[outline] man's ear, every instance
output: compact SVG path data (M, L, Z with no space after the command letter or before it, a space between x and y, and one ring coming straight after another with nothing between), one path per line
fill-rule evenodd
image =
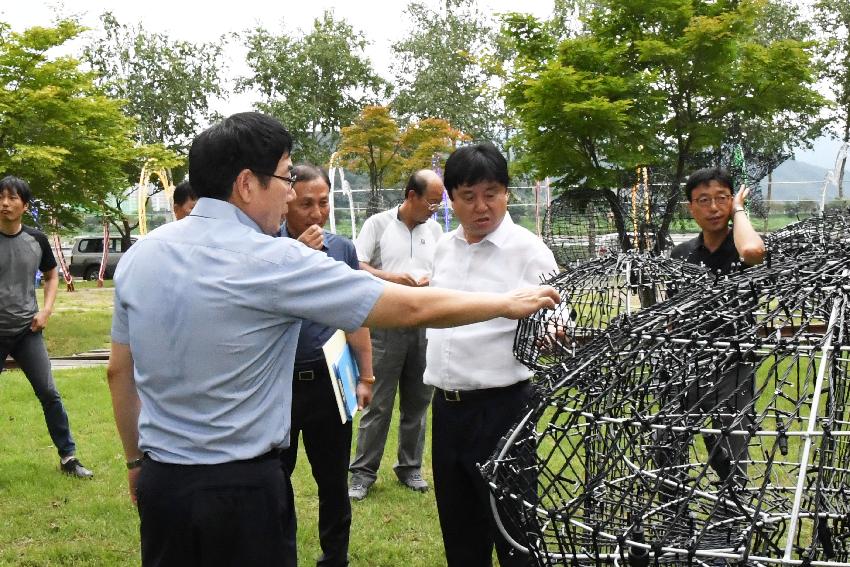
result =
M252 171L248 169L243 169L238 175L233 184L231 198L234 202L249 203L252 201L253 195L252 179L256 179Z

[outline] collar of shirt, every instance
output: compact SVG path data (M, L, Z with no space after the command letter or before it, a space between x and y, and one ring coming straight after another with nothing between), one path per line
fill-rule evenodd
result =
M489 242L499 248L503 248L511 241L511 231L514 224L512 220L509 212L506 212L504 217L498 227L492 232L486 235L480 242ZM454 234L454 238L458 238L466 242L466 238L464 230L461 224L456 230Z
M728 253L729 249L737 253L734 242L733 231L730 229L721 245L712 253L704 244L704 236L703 232L700 232L697 237L697 249L701 248L706 254Z
M263 233L259 226L247 215L237 207L229 202L217 199L201 197L197 202L190 215L191 216L220 219L221 220L238 222L260 233Z

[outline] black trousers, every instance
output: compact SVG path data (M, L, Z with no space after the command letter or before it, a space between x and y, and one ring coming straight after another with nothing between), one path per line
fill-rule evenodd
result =
M505 435L526 407L531 395L531 385L526 382L505 388L478 390L467 402L460 396L460 401L449 401L445 392L436 388L432 405L432 460L435 494L448 567L488 567L492 565L492 553L494 544L501 567L519 567L533 564L530 557L514 549L499 532L491 511L488 488L477 467L491 456L501 437Z
M296 567L295 519L291 485L288 476L280 469L278 453L274 452L252 460L212 465L177 465L160 463L146 457L139 475L137 486L138 508L140 519L142 566L147 567L260 567L272 566Z
M319 537L322 554L316 564L320 567L344 567L348 565L348 549L352 513L348 493L347 479L352 437L352 422L342 423L331 387L326 363L322 361L314 364L296 364L293 379L292 417L289 448L281 452L281 464L290 476L296 467L299 437L303 437L304 446L318 490L319 502Z

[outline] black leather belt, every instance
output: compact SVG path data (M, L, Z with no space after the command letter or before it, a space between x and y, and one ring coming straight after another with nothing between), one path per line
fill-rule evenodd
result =
M443 399L448 402L458 402L482 400L497 397L501 395L509 394L522 389L529 385L528 379L508 386L503 387L469 390L448 390L435 387L435 395Z

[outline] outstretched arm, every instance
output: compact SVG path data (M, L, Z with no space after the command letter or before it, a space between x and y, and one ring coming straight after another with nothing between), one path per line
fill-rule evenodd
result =
M560 300L558 292L550 286L541 286L519 289L504 294L471 292L437 288L414 288L388 283L363 325L370 327L428 327L439 328L470 324L501 317L518 320L544 308L553 309Z

